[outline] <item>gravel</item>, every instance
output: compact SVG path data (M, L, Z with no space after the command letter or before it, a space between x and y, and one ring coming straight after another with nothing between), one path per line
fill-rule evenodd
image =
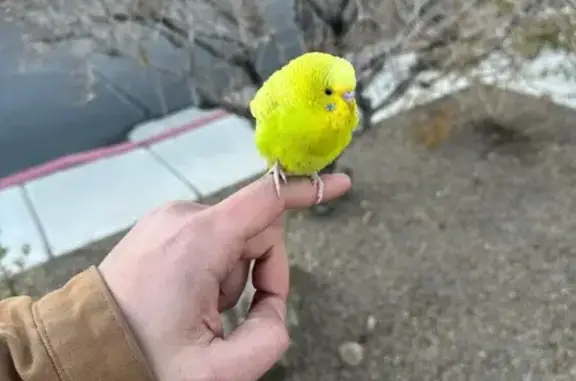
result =
M576 212L576 141L573 130L574 112L531 98L513 94L491 93L489 99L503 99L499 112L489 116L475 100L475 92L469 91L459 96L459 103L446 99L433 105L393 119L360 137L342 159L342 164L354 169L354 193L328 220L311 219L301 212L289 218L287 239L293 262L315 279L317 287L299 290L303 296L299 329L293 335L297 349L288 356L292 367L287 380L466 380L470 381L517 380L568 380L576 377L576 304L573 292L576 279ZM414 123L428 123L438 108L460 106L461 113L450 137L435 151L412 145L409 132ZM347 342L363 342L363 361L359 367L342 367L338 348ZM372 334L366 335L366 316L373 316Z

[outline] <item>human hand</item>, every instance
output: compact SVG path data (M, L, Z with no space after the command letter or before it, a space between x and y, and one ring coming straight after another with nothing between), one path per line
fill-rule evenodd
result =
M161 381L221 380L240 381L254 381L270 369L288 347L289 339L285 324L286 300L289 289L289 268L284 240L282 214L287 209L311 207L315 202L316 190L308 179L292 179L282 187L281 199L277 195L270 175L242 189L214 206L207 206L187 201L172 202L142 218L100 264L99 270L120 307L155 375ZM252 272L252 281L256 291L247 317L229 336L223 338L219 313L235 305L245 286L251 260L255 260ZM325 183L325 200L336 199L350 188L350 179L344 175L333 174L322 176Z

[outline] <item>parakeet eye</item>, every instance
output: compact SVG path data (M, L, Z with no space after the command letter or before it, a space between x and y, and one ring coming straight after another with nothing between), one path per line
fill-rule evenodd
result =
M333 93L332 89L328 88L327 88L324 90L325 94L329 96L333 94Z

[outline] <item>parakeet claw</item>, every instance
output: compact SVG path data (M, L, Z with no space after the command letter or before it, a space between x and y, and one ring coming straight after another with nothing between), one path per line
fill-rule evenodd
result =
M314 173L311 177L313 185L317 186L317 194L315 204L320 204L323 199L324 188L324 184L322 179L320 175L318 173Z
M280 179L285 185L287 182L287 177L285 173L282 169L278 161L277 160L267 173L268 174L272 174L273 176L276 191L279 197L280 197Z
M278 196L280 197L280 180L285 184L287 183L287 176L277 160L268 171L266 174L272 174L274 181L276 191ZM321 177L318 173L315 173L310 176L313 185L317 187L317 192L315 204L319 204L323 200L324 186L323 181Z

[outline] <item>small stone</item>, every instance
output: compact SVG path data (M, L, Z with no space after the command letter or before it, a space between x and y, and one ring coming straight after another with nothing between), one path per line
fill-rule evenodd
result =
M372 315L368 315L366 319L366 324L365 322L366 329L366 333L371 334L374 332L377 324L377 322L376 318Z
M373 216L373 212L372 211L368 211L363 215L362 220L362 224L365 225L369 224Z
M414 220L418 222L429 222L431 219L429 215L423 210L417 210L413 215Z
M338 351L341 359L344 363L350 366L355 366L359 365L362 361L364 357L364 347L357 342L348 341L343 343L338 347Z
M286 312L287 316L287 319L286 317L288 327L296 327L300 324L300 320L298 315L294 306L289 305Z

